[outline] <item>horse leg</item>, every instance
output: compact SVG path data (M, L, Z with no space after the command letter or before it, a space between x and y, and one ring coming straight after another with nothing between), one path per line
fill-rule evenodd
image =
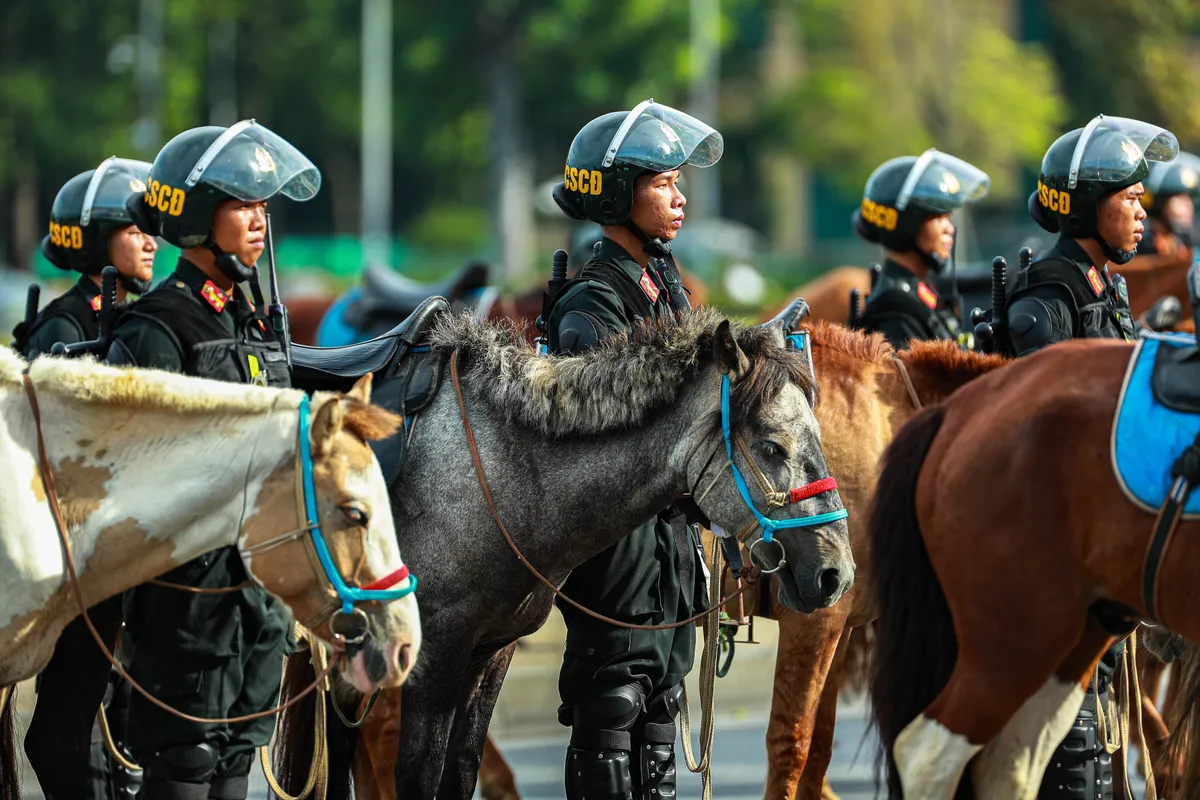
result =
M354 769L354 783L356 800L396 800L394 775L395 755L399 749L402 689L397 687L380 691L373 709L359 730L359 745L356 749Z
M770 715L766 739L768 765L765 798L792 800L809 758L822 691L840 639L843 634L849 610L848 604L840 604L807 615L788 610L781 613L779 619L780 628Z
M825 682L816 716L808 759L796 793L796 800L837 800L837 796L827 784L826 775L832 756L838 700L852 628L846 626L839 641Z
M1040 689L1024 702L999 735L987 745L972 767L973 782L979 799L1004 798L1008 800L1034 800L1042 782L1043 775L1053 753L1069 732L1082 704L1088 681L1112 638L1090 614L1083 637Z
M515 649L515 641L491 656L484 664L477 680L473 676L469 683L463 686L462 704L455 716L454 729L447 755L447 767L444 771L437 796L445 800L470 800L474 793L479 774L484 743L494 708Z
M486 739L479 774L479 790L483 800L520 800L512 770L489 734Z
M1062 602L1067 609L1050 619L1036 608L1020 609L1010 605L1006 626L1009 636L997 636L993 625L974 624L965 629L957 623L958 660L945 687L929 707L905 727L895 739L893 753L905 797L924 800L953 800L967 764L994 739L1031 697L1040 725L1052 710L1070 705L1071 716L1078 709L1084 695L1078 678L1087 671L1083 666L1070 682L1057 678L1054 672L1080 640L1080 630L1070 622L1070 602ZM1033 798L1039 784L1021 786L1015 793L1010 779L999 795L990 790L996 784L986 772L982 784L990 789L976 794L982 800L1013 800L1019 796ZM1095 660L1102 654L1103 646L1096 647ZM1077 619L1083 619L1087 611L1079 609ZM1062 734L1049 745L1051 749L1061 740ZM963 610L955 618L971 617ZM976 587L983 593L992 587Z
M442 639L431 636L422 644L422 663L419 677L404 684L398 751L394 764L394 785L396 798L422 798L443 797L438 792L467 670L467 659L472 646L461 637ZM436 621L423 623L423 628L431 633L450 629L448 624L439 625Z

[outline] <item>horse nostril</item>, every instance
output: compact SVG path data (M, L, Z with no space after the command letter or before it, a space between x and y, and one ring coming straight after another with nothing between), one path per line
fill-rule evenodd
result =
M838 592L841 586L841 580L839 570L835 568L831 568L822 571L818 577L818 589L821 597L826 598L831 597Z
M411 666L412 649L410 644L405 644L400 648L399 655L399 666L401 675L406 674Z

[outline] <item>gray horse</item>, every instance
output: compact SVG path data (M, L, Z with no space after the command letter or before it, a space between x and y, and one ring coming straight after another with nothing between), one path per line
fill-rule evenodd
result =
M731 377L731 425L770 482L784 490L828 476L812 405L816 387L801 355L786 347L782 329L773 323L744 329L703 308L683 315L675 324L642 327L581 357L539 357L511 327L479 324L465 316L441 318L432 332L433 347L458 353L465 403L498 513L529 561L559 586L575 568L696 486L701 508L720 527L737 532L755 520L729 475L721 426L720 393L723 374ZM401 745L395 768L397 798L471 798L491 715L517 639L537 631L548 617L554 596L519 562L498 531L478 484L453 388L446 385L416 421L403 474L393 488L393 512L407 561L419 577L424 637L421 662L403 690ZM845 520L815 528L781 529L774 534L786 549L786 568L779 573L781 601L803 613L831 605L852 585L854 568ZM829 491L772 515L779 519L841 510L838 493ZM748 479L752 470L735 447L735 459ZM762 546L754 557L778 558L775 548ZM331 785L342 783L335 774L349 764L331 764ZM306 757L313 752L297 742L283 742ZM757 504L766 508L755 481L749 480Z

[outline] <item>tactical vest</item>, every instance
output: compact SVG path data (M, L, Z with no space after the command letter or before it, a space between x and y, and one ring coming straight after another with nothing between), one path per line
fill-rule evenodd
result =
M1116 288L1103 270L1089 265L1085 267L1067 258L1052 256L1033 263L1028 270L1018 273L1017 284L1009 300L1009 305L1036 286L1055 284L1067 289L1075 306L1072 338L1111 338L1133 340L1135 336L1132 313L1127 301L1120 296ZM1098 282L1099 292L1094 288L1093 280Z
M76 285L49 303L39 312L33 324L28 327L23 320L13 330L13 349L24 357L29 343L35 333L53 318L69 318L80 328L82 335L79 341L95 340L99 335L99 324L97 314L87 297ZM73 344L76 342L64 342L64 344Z
M621 302L624 316L632 324L642 319L656 320L669 309L667 289L655 282L655 287L659 289L659 297L652 302L640 286L617 264L610 261L595 259L586 263L577 276L564 284L554 299L555 304L574 287L591 282L601 283L611 289ZM560 352L557 325L550 327L548 335L550 352Z
M128 315L151 320L172 337L183 355L185 375L237 383L289 388L291 383L286 354L272 332L259 315L232 307L228 310L235 318L235 338L230 338L228 329L206 305L188 289L165 283L142 297ZM236 304L240 306L246 301L239 299Z
M932 306L919 297L915 291L905 291L892 280L884 278L868 298L858 323L859 327L869 331L880 330L883 322L890 319L906 318L925 333L921 338L927 340L957 340L960 327L952 312L942 308L939 301ZM913 283L920 284L914 276Z

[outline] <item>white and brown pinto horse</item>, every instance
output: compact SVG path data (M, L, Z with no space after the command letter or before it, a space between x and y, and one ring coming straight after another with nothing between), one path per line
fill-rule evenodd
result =
M5 476L0 491L0 688L28 678L44 667L63 628L79 613L51 503L56 498L84 603L89 606L149 580L210 550L237 545L248 574L329 642L331 609L337 609L330 576L319 566L312 529L317 522L333 568L347 584L368 587L390 577L399 588L413 585L401 559L384 478L366 441L393 433L400 418L369 404L370 383L364 379L350 394L317 393L310 403L302 392L236 385L147 370L114 369L89 360L39 359L29 367L7 348L0 348L0 460ZM371 628L370 644L341 666L343 678L362 689L401 685L415 661L421 638L416 599L411 593L393 602L355 604ZM53 491L48 492L39 467L39 432L42 438ZM17 784L0 763L0 795ZM304 463L311 464L310 502L305 501Z

